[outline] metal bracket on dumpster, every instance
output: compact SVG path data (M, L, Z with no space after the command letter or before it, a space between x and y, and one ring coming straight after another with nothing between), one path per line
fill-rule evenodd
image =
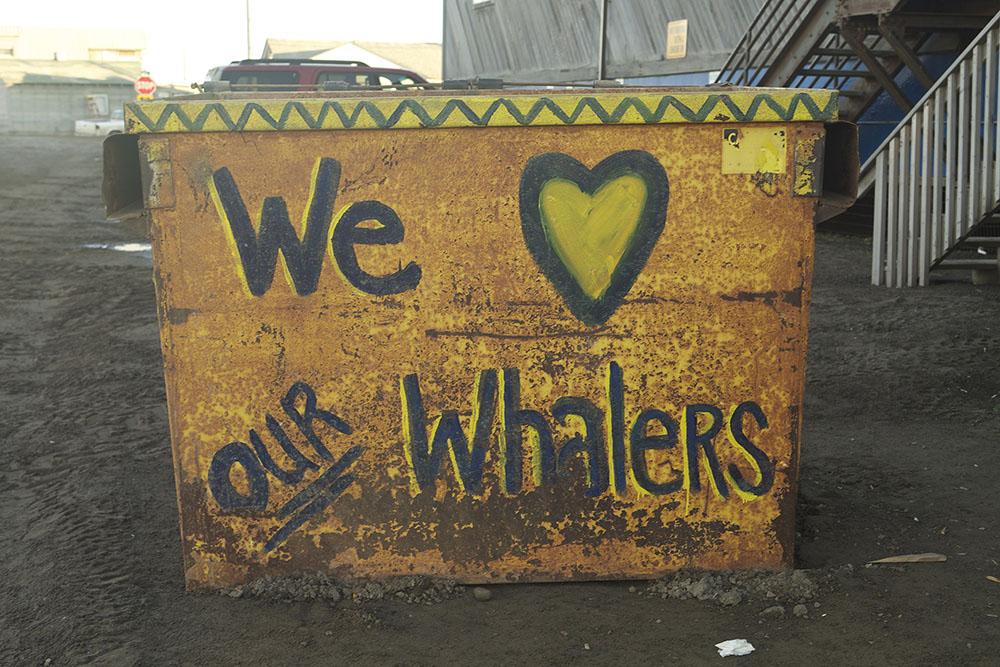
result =
M170 208L174 206L175 200L169 142L166 138L158 137L146 137L139 143L139 149L141 154L140 167L142 178L143 197L146 209Z
M818 181L821 185L814 220L817 224L838 215L852 206L857 198L860 166L858 148L858 130L855 124L844 121L825 123L825 145L821 153L820 176ZM799 169L799 157L796 153L796 170Z
M504 83L502 79L494 78L485 78L478 77L470 79L445 80L442 84L442 90L491 90L504 88Z
M168 140L164 138L146 137L140 142L140 135L119 134L111 136L103 142L103 173L102 194L107 219L126 220L142 217L144 209L171 208L174 204L174 192Z
M105 207L107 218L120 220L138 217L142 215L144 207L139 162L138 135L118 134L108 137L103 144L103 170L102 197Z
M204 93L220 93L231 92L232 89L230 81L206 81L200 84L192 84L193 87Z

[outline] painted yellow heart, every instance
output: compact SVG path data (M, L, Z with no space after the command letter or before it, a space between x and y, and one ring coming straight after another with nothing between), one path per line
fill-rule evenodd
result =
M654 156L642 150L624 150L606 157L591 169L572 156L560 153L546 153L534 156L528 160L521 178L519 197L522 230L527 249L573 314L586 325L595 326L605 323L623 302L653 250L665 225L669 195L669 182L664 168Z
M627 173L604 183L592 194L584 193L576 182L560 178L554 178L544 183L539 194L539 204L542 226L549 243L563 264L582 290L590 299L599 300L610 287L615 270L633 242L647 200L647 184L638 174Z

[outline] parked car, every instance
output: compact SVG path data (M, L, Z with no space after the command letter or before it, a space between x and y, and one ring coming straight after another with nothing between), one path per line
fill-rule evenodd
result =
M377 87L385 89L398 89L418 87L428 82L418 74L407 70L372 67L362 61L293 59L248 59L233 62L228 65L214 68L207 73L207 81L227 82L230 89L236 91L289 91L331 88L356 88Z
M75 121L74 134L78 136L91 136L104 137L124 132L124 118L122 109L113 110L109 118L101 119L85 119Z

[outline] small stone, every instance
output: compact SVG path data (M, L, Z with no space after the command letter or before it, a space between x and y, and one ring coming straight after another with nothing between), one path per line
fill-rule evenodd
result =
M630 593L635 593L637 590L635 586L629 586L628 591Z
M333 636L333 631L331 630L326 630L324 633L325 636Z
M591 647L590 647L589 643L585 643L583 647L584 649L589 651Z
M802 604L798 604L793 607L793 613L796 617L803 618L808 617L808 609L806 605Z
M52 662L52 658L46 658L44 663L45 667L48 667Z
M709 584L704 578L695 582L690 586L689 591L692 597L702 600L710 595Z
M766 618L783 618L785 614L785 610L783 606L777 605L768 607L762 611L759 615Z
M738 590L732 589L724 592L718 598L719 603L723 606L734 606L740 604L742 601L742 595Z
M491 591L483 587L475 587L472 592L474 597L477 601L484 602L488 601L492 599L492 595Z

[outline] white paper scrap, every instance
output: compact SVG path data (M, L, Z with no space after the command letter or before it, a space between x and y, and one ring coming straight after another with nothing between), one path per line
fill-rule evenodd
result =
M719 651L719 655L723 657L732 656L739 656L748 655L756 649L745 639L733 639L721 642L715 645Z

